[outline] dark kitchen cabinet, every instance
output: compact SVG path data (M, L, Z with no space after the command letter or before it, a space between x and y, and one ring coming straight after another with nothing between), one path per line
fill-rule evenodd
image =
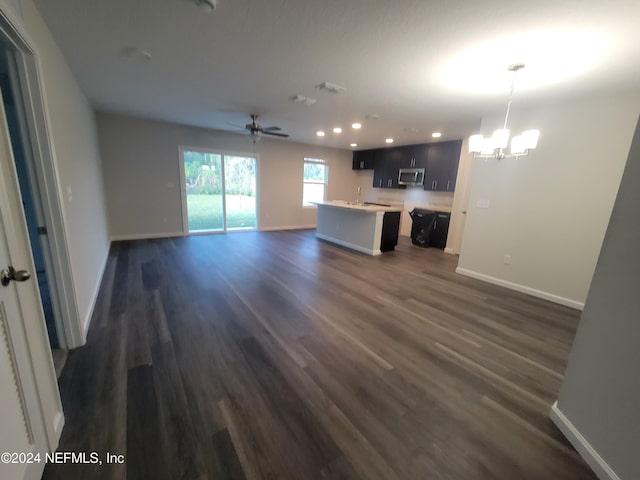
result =
M393 251L398 242L399 229L400 225L400 212L385 212L383 218L381 245L381 251Z
M400 148L388 148L386 149L377 149L375 154L373 187L380 188L390 188L403 189L407 187L398 184L398 178L399 168L404 168L405 159Z
M454 191L457 174L462 141L452 141L450 142L442 142L429 145L424 184L424 189L432 191Z
M375 155L375 150L364 150L360 151L353 151L353 161L352 170L359 170L374 169Z
M436 248L445 249L447 241L450 218L451 214L446 212L436 212L434 224L429 241L429 245Z
M417 145L412 145L405 147L403 147L409 160L409 164L406 168L425 168L427 165L429 146L429 144L419 144Z
M437 191L454 191L462 142L463 141L454 141L394 147L354 152L353 159L353 169L372 168L366 165L373 164L374 174L373 187L380 188L390 188L403 189L407 187L398 183L399 168L425 168L424 190Z

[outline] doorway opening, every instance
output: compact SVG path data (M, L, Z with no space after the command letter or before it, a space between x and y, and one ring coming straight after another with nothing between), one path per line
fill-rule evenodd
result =
M29 238L29 242L35 266L34 278L37 282L49 340L57 375L59 375L66 360L66 351L61 340L62 328L56 313L56 293L55 278L48 267L50 255L48 239L35 171L29 155L27 130L24 106L21 95L14 51L0 44L0 88L19 187L21 200Z
M254 230L258 229L257 208L257 171L258 163L255 156L189 148L180 148L183 200L183 228L185 234L212 233L233 230Z

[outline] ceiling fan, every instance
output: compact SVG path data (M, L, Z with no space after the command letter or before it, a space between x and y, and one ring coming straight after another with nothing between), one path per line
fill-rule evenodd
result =
M263 127L260 124L256 123L257 118L257 114L252 114L250 115L252 122L245 125L245 128L254 142L258 140L263 134L266 135L276 136L285 138L289 138L289 134L281 133L277 133L281 131L281 128L277 126Z

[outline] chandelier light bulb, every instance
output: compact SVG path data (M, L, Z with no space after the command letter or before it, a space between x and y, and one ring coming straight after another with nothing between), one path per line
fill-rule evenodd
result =
M518 136L514 136L510 142L510 131L507 127L512 103L516 75L518 71L525 67L523 63L517 63L508 66L508 70L513 73L511 88L506 110L503 128L495 130L491 137L485 137L480 134L473 135L469 137L469 152L481 157L486 158L493 156L497 159L501 159L510 156L528 155L529 151L536 148L540 134L540 130L527 130ZM511 144L510 155L505 155L505 149Z

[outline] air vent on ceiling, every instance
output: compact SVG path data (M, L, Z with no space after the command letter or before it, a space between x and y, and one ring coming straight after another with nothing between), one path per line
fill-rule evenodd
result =
M343 93L346 91L346 87L341 86L333 83L331 82L326 81L316 86L316 88L329 92L334 94Z
M296 95L292 97L291 96L290 100L296 103L298 103L306 105L312 105L316 103L317 101L316 99L310 98L300 95Z

